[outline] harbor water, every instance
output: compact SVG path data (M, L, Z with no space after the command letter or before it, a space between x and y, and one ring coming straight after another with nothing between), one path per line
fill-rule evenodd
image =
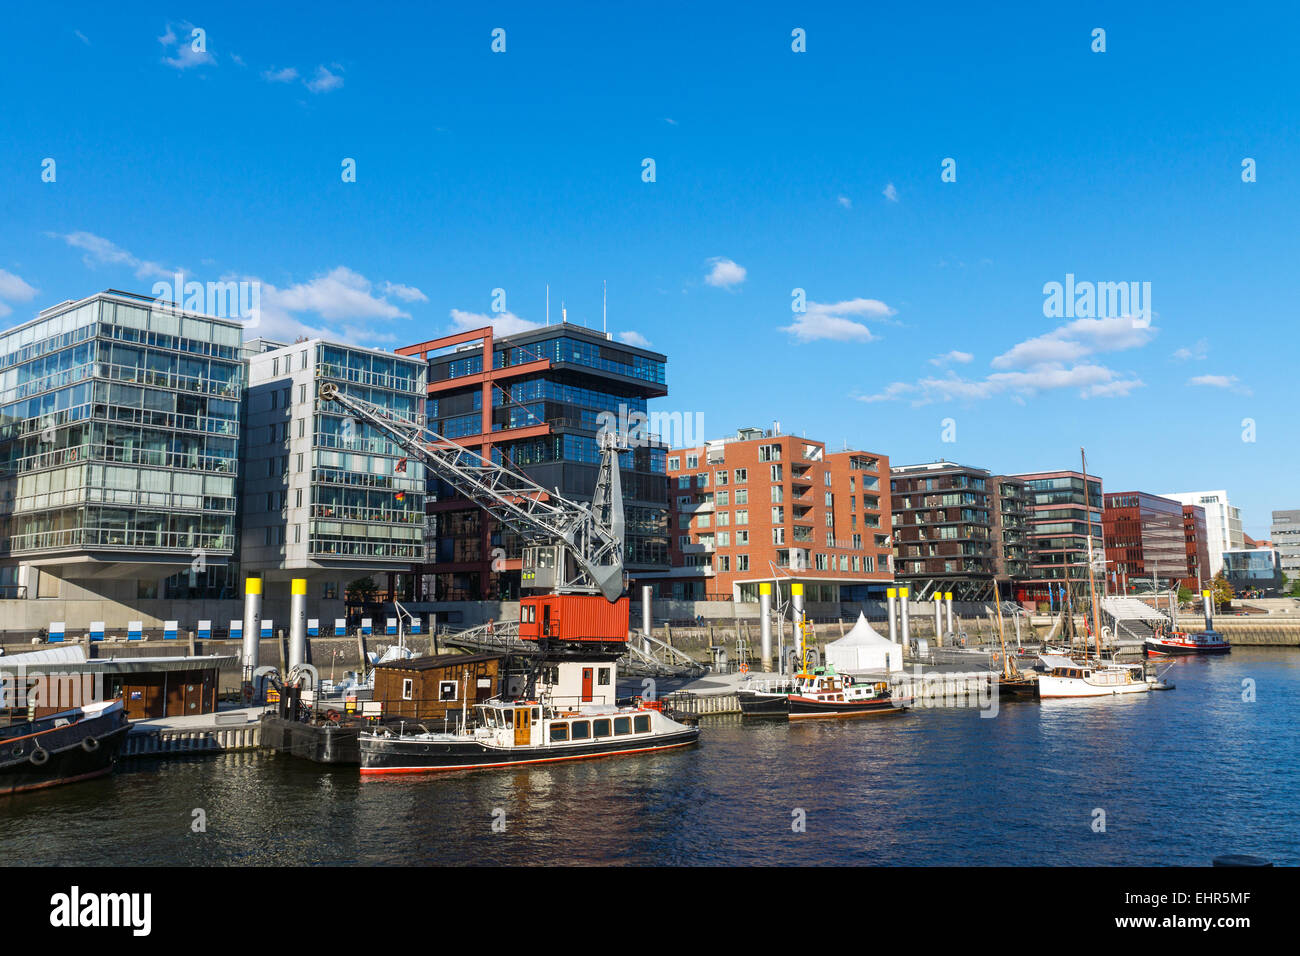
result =
M853 721L742 723L739 718L705 719L700 746L682 751L503 770L361 779L355 768L329 768L265 751L126 762L109 778L0 800L0 862L26 865L557 864L1206 865L1220 853L1250 853L1283 865L1300 865L1300 820L1290 806L1300 787L1300 747L1291 716L1300 692L1300 649L1238 648L1229 657L1176 660L1165 673L1177 690L1100 700L1003 703L991 719L967 709L918 710L905 716Z

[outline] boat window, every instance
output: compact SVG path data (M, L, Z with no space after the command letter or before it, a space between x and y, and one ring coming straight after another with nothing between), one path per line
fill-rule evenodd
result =
M605 719L598 719L593 721L593 735L596 737L606 737L611 735L611 721L606 717Z
M513 710L502 710L501 715L505 729L513 729Z
M649 715L639 715L634 718L635 733L645 733L650 731L650 719Z
M553 742L562 742L569 740L569 725L566 723L553 723L550 727L550 740Z
M622 735L631 733L631 717L619 717L614 719L614 731L615 735Z
M585 740L590 738L590 725L588 721L574 721L571 726L571 736L573 740Z
M539 720L540 716L540 707L532 707L532 722L535 723Z

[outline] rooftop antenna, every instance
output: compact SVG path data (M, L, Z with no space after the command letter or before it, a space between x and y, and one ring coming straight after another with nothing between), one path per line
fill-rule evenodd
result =
M562 300L562 324L567 324L567 310L564 304L564 300Z
M607 334L607 281L602 279L602 331Z

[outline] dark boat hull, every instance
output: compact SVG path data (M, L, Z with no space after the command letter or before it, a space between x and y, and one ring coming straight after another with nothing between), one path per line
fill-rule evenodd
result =
M738 702L742 715L748 717L774 717L785 718L789 713L788 694L779 694L759 693L751 691L738 691L737 696Z
M1021 680L998 680L999 697L1006 699L1036 699L1038 695L1037 679Z
M41 732L25 734L8 733L0 739L0 795L10 795L94 778L111 773L130 727L124 712L119 708L107 714L84 718L74 723Z
M359 724L311 724L287 719L268 713L261 718L261 744L267 748L319 763L356 766L361 763L359 739L362 728Z
M1147 656L1198 656L1221 655L1230 653L1231 645L1186 646L1164 645L1148 642L1144 645Z
M862 701L823 701L791 695L788 699L789 719L830 719L839 718L848 719L864 717L898 715L905 713L912 700L887 698Z
M363 737L360 742L361 771L362 775L431 772L435 771L483 769L650 752L684 747L697 743L700 732L697 726L674 733L620 740L604 740L589 744L573 744L539 747L496 748L471 740L450 742L426 741L411 737Z

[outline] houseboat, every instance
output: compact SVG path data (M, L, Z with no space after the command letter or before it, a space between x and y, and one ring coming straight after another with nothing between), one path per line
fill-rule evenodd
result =
M389 774L493 768L650 752L686 747L698 742L699 726L687 726L666 715L658 701L635 700L630 706L619 706L612 697L616 682L615 661L579 661L565 661L542 668L535 698L510 699L498 698L474 704L472 716L464 692L460 696L463 711L455 729L432 730L427 723L404 722L360 734L361 775Z

